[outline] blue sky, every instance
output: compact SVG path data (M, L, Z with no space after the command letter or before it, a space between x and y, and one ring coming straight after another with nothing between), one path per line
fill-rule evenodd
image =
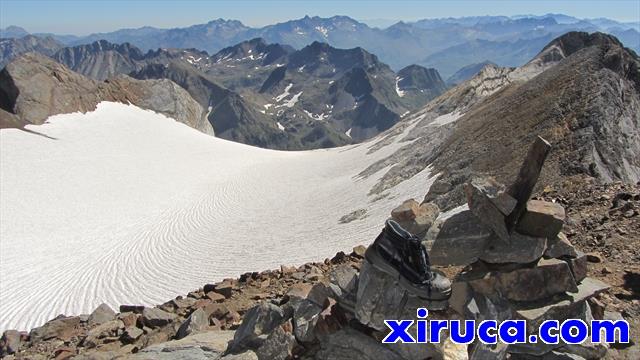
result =
M0 0L0 27L19 25L32 32L50 32L62 34L85 34L115 30L119 28L149 26L162 27L180 27L209 21L216 18L237 19L250 26L259 26L299 18L305 15L318 16L346 15L359 20L381 19L410 21L425 18L470 16L479 15L504 15L561 13L581 18L605 17L622 21L640 21L640 0L593 1L589 0L557 1L550 0L494 1L455 0L449 1L378 1L374 0L350 1L325 0L321 1L202 1L190 0L179 1L159 0L112 0L108 1L92 0Z

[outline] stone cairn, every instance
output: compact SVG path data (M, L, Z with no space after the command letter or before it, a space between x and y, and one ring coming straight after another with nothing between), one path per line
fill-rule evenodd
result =
M529 200L551 146L543 139L538 137L530 150L514 183L508 188L490 178L475 178L464 185L469 209L444 218L436 205L408 200L392 211L392 217L408 230L420 236L429 250L432 265L465 266L453 281L453 291L449 309L442 311L430 311L427 320L452 319L495 320L520 319L527 320L528 334L537 334L537 329L544 320L593 319L588 299L608 288L606 284L587 277L586 256L573 248L562 231L565 216L564 209L557 203ZM258 358L284 358L297 355L303 358L336 359L593 359L603 358L608 348L598 344L569 345L565 344L548 345L543 343L508 345L485 345L477 342L467 345L454 344L448 340L437 344L383 344L379 341L388 333L384 319L416 319L417 308L425 307L425 301L413 295L399 285L398 281L363 261L360 269L348 266L336 269L331 275L330 282L293 293L284 305L265 303L249 311L227 350L230 354L256 353Z

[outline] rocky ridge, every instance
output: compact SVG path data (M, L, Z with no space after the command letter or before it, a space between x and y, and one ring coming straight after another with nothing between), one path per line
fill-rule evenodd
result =
M0 108L4 111L0 113L0 124L4 127L21 127L28 124L41 124L51 115L81 111L85 112L94 110L97 104L103 101L111 101L129 103L164 114L207 134L213 134L213 130L205 118L203 109L185 90L168 80L137 80L123 75L106 82L99 83L83 76L48 58L36 53L26 53L8 65L0 73Z

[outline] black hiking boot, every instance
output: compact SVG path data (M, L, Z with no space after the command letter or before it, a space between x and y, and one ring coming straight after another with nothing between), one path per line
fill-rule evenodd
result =
M418 238L402 228L398 223L392 220L387 220L384 229L365 253L365 258L371 265L395 278L398 278L400 284L412 294L428 301L427 308L431 310L440 310L448 307L448 300L451 295L451 283L442 272L431 269L427 252Z

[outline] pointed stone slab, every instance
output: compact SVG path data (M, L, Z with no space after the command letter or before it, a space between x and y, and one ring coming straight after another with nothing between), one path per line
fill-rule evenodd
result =
M552 146L545 140L538 136L530 148L524 160L517 177L514 183L507 189L507 193L517 200L517 204L513 211L506 220L508 230L513 230L517 222L526 209L527 202L531 196L540 174L542 167Z

